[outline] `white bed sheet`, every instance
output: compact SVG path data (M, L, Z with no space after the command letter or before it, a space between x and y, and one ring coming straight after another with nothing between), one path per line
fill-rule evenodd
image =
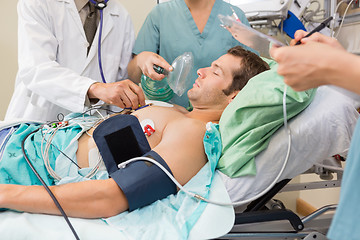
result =
M54 240L75 239L62 216L57 216L42 214L23 213L10 211L0 212L0 239L12 240L25 239L45 240L50 239ZM199 219L190 232L189 239L197 240L202 239L207 239L219 237L229 232L233 225L235 216L233 207L227 206L220 206L208 204ZM69 218L80 239L91 240L106 239L129 240L136 240L140 239L129 235L129 232L120 230L118 225L113 226L109 225L102 220L95 219ZM213 180L212 187L210 191L209 199L224 202L231 202L220 176L216 173ZM174 236L166 227L162 227L162 219L154 219L149 225L156 226L157 235L156 239L180 239L180 236ZM142 231L142 239L150 239L144 230L144 229L138 231ZM140 225L145 226L145 221Z
M312 103L300 114L290 121L288 125L292 134L292 142L291 151L287 165L280 177L279 181L297 176L312 167L315 162L321 161L336 154L346 156L354 129L359 115L355 108L359 106L359 101L344 94L345 92L329 86L323 86L318 88L316 95ZM288 137L283 126L271 138L268 148L259 154L255 159L257 170L256 176L247 176L236 178L230 178L223 174L221 175L232 201L243 201L259 194L272 183L279 173L284 162L288 146Z

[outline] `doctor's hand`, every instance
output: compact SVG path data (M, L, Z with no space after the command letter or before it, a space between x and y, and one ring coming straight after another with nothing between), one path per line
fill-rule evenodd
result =
M167 71L172 71L173 69L171 65L163 58L159 55L155 53L151 52L148 52L144 51L139 54L135 57L136 59L137 66L141 69L142 73L147 76L154 80L161 80L166 76L163 74L159 74L154 71L153 66L157 65L163 68Z
M317 32L308 37L304 38L304 37L309 33L302 30L297 30L294 35L294 39L291 40L290 44L291 46L295 45L298 41L301 41L302 44L305 44L309 42L317 42L326 44L335 48L345 50L342 46L335 38L329 37Z
M91 85L88 91L88 97L91 99L99 99L109 104L115 105L122 108L127 108L138 109L139 105L144 106L145 104L145 97L141 87L129 80L122 80L122 81L111 83L102 83L98 82Z
M307 41L306 44L296 45L298 46L279 47L273 46L270 50L270 54L275 61L279 64L277 70L278 74L284 76L284 82L295 90L297 91L301 91L317 87L321 85L334 84L343 79L344 74L344 70L349 61L337 61L340 59L349 59L349 54L342 47L340 48L327 43L321 43L317 41Z

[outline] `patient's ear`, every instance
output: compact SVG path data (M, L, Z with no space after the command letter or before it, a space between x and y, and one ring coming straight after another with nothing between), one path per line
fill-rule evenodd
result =
M229 95L229 98L228 103L230 104L232 102L239 92L240 91L235 91Z

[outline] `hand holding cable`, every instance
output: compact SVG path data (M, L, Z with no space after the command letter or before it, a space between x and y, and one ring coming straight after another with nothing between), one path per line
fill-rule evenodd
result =
M111 83L100 83L98 82L91 85L88 91L88 97L91 99L99 99L109 104L115 105L122 108L129 108L136 109L140 106L145 105L145 97L143 92L141 88L136 84L130 80L122 80L122 81Z

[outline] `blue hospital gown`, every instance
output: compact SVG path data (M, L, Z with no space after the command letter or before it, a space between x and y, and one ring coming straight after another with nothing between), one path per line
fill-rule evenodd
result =
M328 238L332 240L338 240L342 239L351 240L355 240L360 239L360 225L359 221L360 213L360 209L359 205L360 201L360 189L359 185L360 165L360 121L358 121L354 134L351 141L351 145L342 181L341 191L339 204L337 209L328 234Z
M11 136L4 149L3 155L0 161L0 183L3 184L37 185L42 185L27 163L21 149L21 142L31 132L39 128L39 125L33 124L21 124L15 132ZM53 185L56 183L51 175L48 172L45 167L41 152L41 144L44 148L46 142L42 142L44 131L39 130L27 138L25 144L25 152L32 164L47 185ZM60 154L60 150L65 152L72 139L76 137L81 130L80 126L76 126L72 127L69 127L59 130L52 142L49 153L49 161L52 168L55 169L55 161Z
M144 51L150 51L159 54L170 64L179 56L186 52L192 52L194 59L194 65L192 70L189 75L192 81L188 86L184 94L180 97L174 95L172 102L185 107L189 105L186 91L191 88L197 77L197 69L210 66L212 62L224 54L232 47L239 45L245 46L240 43L225 29L220 26L219 14L226 15L232 15L231 5L221 0L216 0L206 25L202 33L200 33L184 0L174 0L172 1L163 3L158 5L150 12L138 34L133 51L134 54L138 54ZM249 25L249 24L243 12L239 8L232 6L242 23Z

